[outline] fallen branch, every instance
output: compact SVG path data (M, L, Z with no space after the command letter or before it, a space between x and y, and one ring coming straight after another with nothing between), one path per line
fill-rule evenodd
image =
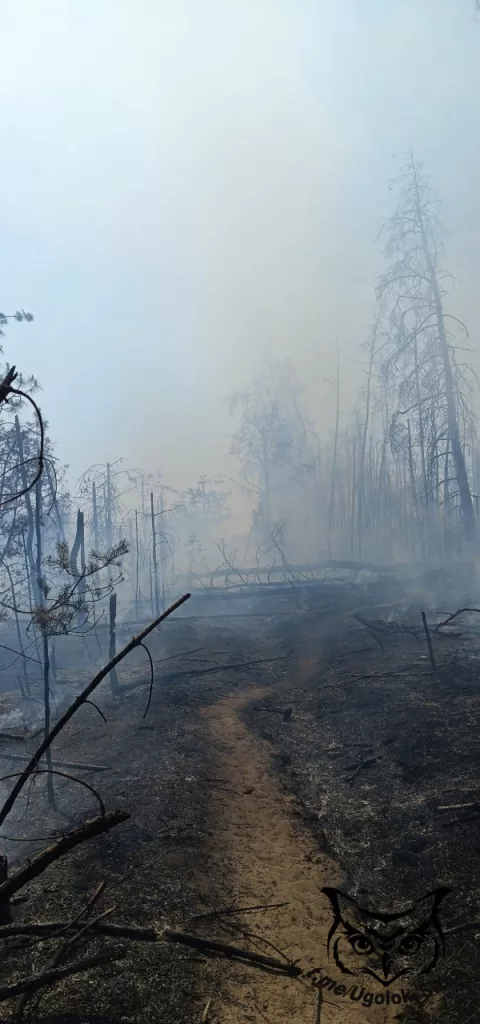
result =
M167 686L174 682L192 678L198 678L204 676L221 672L244 670L264 664L270 664L285 660L293 651L288 651L284 655L268 658L256 659L252 661L235 663L225 663L207 668L183 670L176 670L163 676L162 681L162 686ZM120 686L120 694L126 694L133 690L149 685L145 680L141 680Z
M213 940L206 940L190 934L165 928L163 932L164 938L171 942L179 943L206 953L222 955L228 959L240 960L245 963L249 963L270 973L276 973L298 978L303 972L297 963L283 961L228 944L221 943Z
M68 833L55 843L40 852L8 879L0 885L0 903L8 899L26 884L44 872L46 868L72 849L83 842L107 831L130 818L130 813L121 810L117 810L90 820L80 827Z
M86 771L101 772L109 770L109 766L81 763L52 760L52 766L59 768L66 768L74 770L81 770ZM31 760L31 755L21 755L0 751L0 757L22 762L29 761ZM36 763L35 770L38 766Z
M261 949L262 945L268 947L281 957L281 962L288 965L290 962L287 956L274 944L265 938L254 933L247 931L235 921L219 920L219 926L228 934L235 933L255 945ZM260 955L265 955L262 950Z
M93 927L106 917L113 913L116 908L115 906L105 910L97 916L94 920L83 923L74 935L67 938L56 955L52 965L53 968L60 967L67 954L73 945Z
M371 563L348 560L334 560L330 559L311 564L306 563L289 566L295 574L308 573L326 569L333 570L347 569L357 573L362 571L382 575L391 575L395 570L396 566L377 566ZM271 566L261 565L244 568L240 571L246 576L253 576L269 574L278 575L284 573L285 567L275 562ZM221 566L214 571L197 573L199 579L211 579L217 577L225 577L232 574L232 569L225 569ZM322 579L314 582L325 582Z
M84 927L79 915L76 920L69 922L57 921L8 925L0 926L0 941L19 936L34 936L46 939L52 938L71 929ZM152 928L146 928L117 924L105 924L101 922L90 923L92 933L119 939L126 939L136 941L157 942L162 940L162 933ZM82 913L87 909L83 908Z
M456 618L460 615L464 613L476 613L480 614L480 609L476 608L462 608L451 614L445 619L441 622L436 625L434 631L437 632L443 627L447 625Z
M96 888L92 895L88 899L86 903L70 922L54 934L57 937L71 928L77 926L81 927L82 919L90 915L91 911L103 894L106 887L106 883L103 879Z
M86 925L83 924L82 918L89 916L94 905L101 896L105 888L106 883L102 881L84 906L67 927L56 932L51 936L56 938L66 931L70 930L73 925L78 925L80 929L73 937L67 938L56 955L51 965L50 970L61 967L66 955L76 940L80 938L91 922L87 921ZM15 1022L21 1022L27 1004L34 993L25 991L21 997L15 1015Z
M39 975L34 975L29 978L23 979L12 985L0 988L0 1003L23 993L31 994L46 986L56 983L72 975L125 958L127 951L118 951L114 954L100 953L65 966L47 971Z
M85 703L92 693L109 674L129 653L142 644L147 636L160 624L190 598L190 594L185 594L161 614L140 633L136 636L113 658L99 671L83 691L67 709L43 741L32 757L24 771L12 789L0 812L0 827L10 812L19 794L28 780L32 771L56 737L76 712L80 706Z
M358 622L369 630L383 652L385 652L385 648L383 643L372 625L368 621L364 619L358 614L354 614L353 618L354 617Z
M50 922L31 924L7 925L0 927L0 941L14 936L36 936L40 938L49 939L57 935L59 930L75 929L86 934L107 936L118 939L127 939L136 941L159 942L164 940L181 944L198 950L206 955L220 955L226 958L240 961L268 972L294 977L299 977L304 973L297 963L280 960L239 947L212 940L203 939L197 936L167 928L162 931L152 928L107 924L99 920L84 924L81 920L70 923L60 922Z

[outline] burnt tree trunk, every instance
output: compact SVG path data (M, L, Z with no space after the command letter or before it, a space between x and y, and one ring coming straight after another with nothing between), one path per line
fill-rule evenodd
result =
M117 601L117 595L114 593L110 595L109 604L109 662L116 656L116 623ZM118 695L120 691L120 687L115 666L109 673L111 691L113 695Z

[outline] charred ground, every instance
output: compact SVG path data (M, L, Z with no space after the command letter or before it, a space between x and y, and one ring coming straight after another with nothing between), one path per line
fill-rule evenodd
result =
M105 771L78 773L98 790L108 810L118 806L132 813L129 821L65 857L21 893L28 899L14 906L14 921L70 921L102 879L107 885L97 912L113 908L109 921L142 926L168 926L268 953L271 946L310 967L324 960L323 923L314 899L320 885L338 881L378 908L387 910L443 884L453 890L445 902L446 962L419 994L425 1004L407 1009L402 1020L466 1022L479 1000L475 929L448 934L450 929L476 920L480 872L480 817L475 808L439 812L438 807L477 802L478 796L479 687L474 618L432 634L439 669L431 670L418 606L405 600L400 587L386 581L369 590L349 584L325 584L195 598L149 644L157 674L149 715L143 719L148 693L148 673L143 651L136 652L119 673L123 693L114 699L105 684L95 698L107 722L90 706L82 708L54 745L54 759L105 766ZM267 977L254 969L210 959L177 944L108 940L108 948L126 950L126 959L65 981L26 1003L26 1021L199 1021L211 999L207 1019L214 1022L294 1020L298 1024L312 1020L314 992L292 980ZM64 779L56 780L59 814L48 817L41 780L7 821L5 848L11 864L44 845L31 839L60 833L98 812L93 796ZM11 940L5 946L1 984L44 970L51 961L51 941ZM18 768L8 756L35 749L35 739L0 739L4 775ZM267 904L273 909L246 914L230 913L235 907ZM72 685L72 673L62 669L60 653L57 687ZM104 949L106 940L89 938L83 950ZM79 689L89 677L87 663L77 677Z

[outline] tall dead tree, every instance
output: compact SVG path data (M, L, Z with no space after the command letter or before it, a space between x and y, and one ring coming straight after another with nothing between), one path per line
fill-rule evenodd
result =
M396 386L396 407L392 421L397 432L407 433L407 418L410 422L410 443L419 453L424 508L428 509L434 500L439 504L439 490L443 483L437 472L440 459L445 458L448 464L450 452L456 483L464 538L471 547L476 539L476 523L460 423L465 416L470 417L468 407L468 367L456 362L455 345L458 332L467 333L465 324L445 310L447 274L441 269L440 258L443 250L440 202L423 172L422 166L409 154L396 184L399 195L396 210L383 226L387 269L380 281L378 291L383 317L384 341L379 354L379 362Z
M331 473L330 496L329 521L329 537L333 534L335 524L336 502L337 474L340 410L340 378L339 355L337 350L336 383L336 412L332 469Z
M156 615L160 614L160 596L158 572L157 547L157 540L155 524L154 497L153 491L150 494L150 510L152 537L152 552L153 574L153 581L155 602L154 607Z
M35 522L36 544L36 584L38 596L37 621L40 626L42 641L42 653L44 696L44 737L49 736L51 724L50 717L51 712L50 703L50 663L49 636L45 614L45 599L47 588L43 573L43 556L42 535L43 529L42 506L42 483L40 478L35 485ZM55 808L55 800L53 784L51 752L50 748L47 752L47 793L49 805Z
M277 394L265 381L254 380L250 392L238 392L228 398L230 413L240 409L241 414L240 425L233 438L231 452L241 460L243 478L247 490L257 495L260 501L263 542L269 545L271 538L273 524L272 509L272 492L274 485L275 471L284 466L287 460L291 446L291 433Z

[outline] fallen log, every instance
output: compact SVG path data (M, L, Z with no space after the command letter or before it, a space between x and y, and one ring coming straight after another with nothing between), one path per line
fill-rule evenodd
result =
M60 768L62 767L74 770L79 770L99 772L109 770L109 766L81 763L52 760L52 766ZM11 753L4 751L0 751L0 757L17 761L24 762L31 760L31 755L23 755ZM42 763L39 760L39 765Z

